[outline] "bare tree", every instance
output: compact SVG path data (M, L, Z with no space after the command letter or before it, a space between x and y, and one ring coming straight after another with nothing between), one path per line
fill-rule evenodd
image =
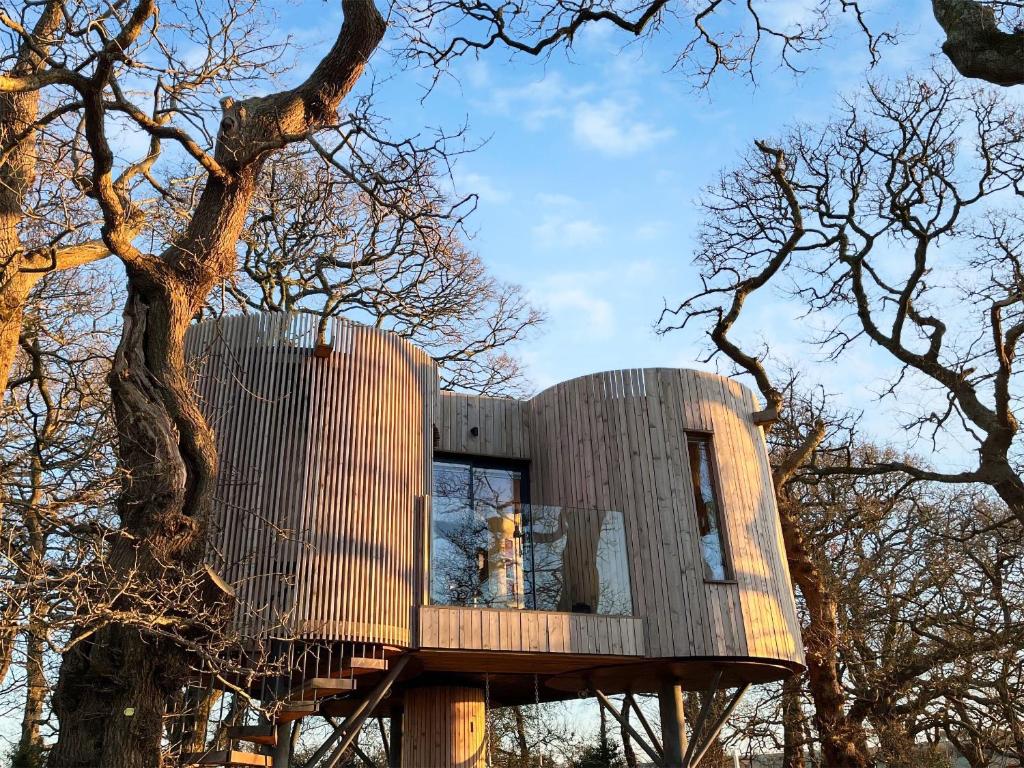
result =
M212 436L197 407L184 368L183 337L213 287L235 270L237 243L257 186L257 175L270 154L336 123L336 109L358 80L386 25L372 2L343 1L344 21L333 45L303 82L270 95L221 102L222 115L214 137L204 123L210 91L230 81L229 73L252 72L253 49L262 37L239 35L244 6L187 9L203 20L220 13L214 25L197 24L189 15L178 14L179 31L196 36L210 55L198 64L182 60L176 45L162 39L156 0L118 5L68 8L52 3L65 31L45 67L0 78L0 91L6 94L59 93L66 108L79 101L89 170L85 182L102 214L102 241L125 265L129 279L123 333L110 378L119 435L119 460L126 481L117 506L122 528L107 557L110 577L163 582L171 574L198 570L217 463ZM128 624L114 622L77 642L66 655L53 703L62 727L49 761L56 766L140 766L158 764L165 704L186 678L189 667L182 643ZM145 251L136 238L138 201L121 178L110 137L112 118L118 117L150 137L154 152L160 141L173 141L206 176L178 236L160 252ZM151 84L152 105L146 110L136 102L139 78ZM186 603L174 607L183 622L203 606ZM14 23L7 27L30 46L32 35Z
M832 0L805 3L797 21L779 20L768 2L723 2L719 0L691 3L672 0L643 0L629 5L607 0L587 3L555 0L525 4L481 2L477 0L404 0L396 5L401 18L408 24L408 55L442 69L455 57L500 46L529 55L546 55L558 49L571 49L577 35L590 25L609 26L629 39L646 39L660 33L678 39L676 65L694 76L705 86L717 72L739 72L752 78L764 54L778 58L784 66L797 72L802 66L802 55L823 48L833 36L845 15L862 34L872 63L878 60L882 46L899 41L895 30L879 29L857 0ZM1022 5L1015 0L931 0L934 17L948 36L941 50L963 75L1001 85L1024 84L1024 33L1020 26Z
M4 387L14 358L18 351L23 312L31 290L44 274L94 261L109 254L107 247L90 227L90 207L83 191L68 184L69 176L59 177L69 160L66 145L47 140L46 132L74 113L78 105L72 101L53 106L45 102L41 90L15 87L26 78L45 78L51 63L50 57L60 36L73 30L63 29L65 20L60 2L24 3L16 19L6 9L0 17L0 31L4 39L0 93L0 388ZM134 168L118 181L125 184L142 169Z
M395 5L409 42L404 54L443 70L454 58L501 46L526 55L547 55L561 48L571 49L577 34L590 25L606 25L633 39L645 39L661 32L678 37L676 65L705 85L719 72L740 73L752 78L765 52L793 71L801 69L801 55L821 48L832 36L837 13L849 12L864 36L873 61L882 45L893 40L891 32L873 33L857 0L809 2L800 20L791 23L781 19L766 5L746 1L738 10L720 0L692 3L669 0L647 0L627 5L609 0L587 3L553 0L527 4L503 3L491 4L477 0L403 0Z
M19 669L22 683L15 691L23 695L21 735L12 760L23 767L41 765L44 735L50 727L47 705L54 651L62 646L76 611L77 595L90 563L101 553L104 531L111 530L111 504L117 485L114 471L113 430L106 377L117 328L89 320L110 311L114 296L104 275L54 271L42 278L28 298L20 348L4 403L4 417L0 437L0 469L5 499L3 529L5 534L0 571L0 594L3 602L0 650L0 668L5 674L13 665Z
M898 488L912 482L941 483L963 488L981 487L996 497L1013 516L975 521L981 530L1024 521L1017 457L1013 358L1020 331L1021 300L1014 213L999 210L996 203L1021 189L1021 116L993 92L963 87L950 77L940 74L884 87L874 85L820 132L803 127L778 146L761 141L743 166L725 175L708 193L706 219L697 256L705 286L701 293L662 314L662 329L668 331L700 318L708 321L713 354L721 353L754 379L771 410L790 413L771 433L775 445L774 478L789 566L806 611L804 635L815 724L827 765L870 765L866 727L907 721L883 714L884 704L867 696L849 708L842 651L843 605L840 580L819 553L807 520L804 476L811 471L816 481L896 475ZM924 409L908 426L937 439L944 433L975 442L977 466L963 471L942 471L914 458L881 453L853 455L850 439L838 439L850 427L813 400L794 399L793 386L775 384L759 354L750 353L735 338L735 327L749 298L766 287L778 289L787 275L786 293L810 312L842 317L818 341L834 360L844 360L859 339L866 338L891 355L899 370L886 395L900 398L905 381L918 387L911 398L901 400L911 410L926 382L938 387L945 410ZM952 658L933 648L912 659L895 654L898 671L871 689L877 694L909 682L985 649L982 643L972 649L946 647ZM933 266L940 241L968 243L970 282L943 284Z
M834 360L842 360L862 341L885 353L898 371L883 396L899 399L914 416L905 426L932 441L946 437L972 445L977 464L961 471L943 471L907 461L879 461L862 472L898 471L919 480L989 486L1016 517L1024 522L1024 485L1019 472L1019 425L1015 414L1016 352L1024 327L1020 248L1024 232L1016 209L999 206L1024 190L1024 121L1018 111L992 91L966 88L939 72L934 77L872 87L821 132L797 130L779 147L761 142L743 167L724 176L707 198L709 215L698 257L707 287L701 294L662 315L665 331L677 326L671 318L710 318L714 346L747 371L761 367L755 355L744 352L729 336L749 296L766 286L777 288L786 277L794 279L788 294L815 316L841 317L815 342ZM761 372L754 374L771 407L781 407L782 395ZM947 259L954 243L964 248L958 266L939 265L939 251ZM932 394L931 402L921 404L922 390Z
M538 324L543 316L528 304L517 286L505 284L489 275L480 259L464 246L463 222L472 209L475 198L451 200L448 191L449 136L425 143L387 138L361 108L346 115L346 130L360 135L359 146L342 161L337 152L321 146L315 152L291 152L273 160L265 173L242 236L244 245L237 273L210 297L210 312L235 309L310 312L325 319L340 314L392 331L426 348L442 367L442 386L492 394L522 387L522 368L506 349ZM367 187L361 180L375 179L375 186Z

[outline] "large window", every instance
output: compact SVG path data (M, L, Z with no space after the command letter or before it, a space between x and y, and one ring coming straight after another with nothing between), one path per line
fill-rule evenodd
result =
M435 461L434 466L434 484L432 506L431 599L434 604L461 605L502 608L524 608L524 574L522 525L523 475L519 469L499 466L484 466L458 461Z
M720 581L731 578L730 569L721 526L721 510L714 471L712 445L710 436L702 434L688 433L686 439L691 478L697 516L701 551L705 580Z
M619 511L528 504L525 471L517 464L485 463L462 457L435 460L431 519L430 596L432 604L630 615L632 607L623 518Z

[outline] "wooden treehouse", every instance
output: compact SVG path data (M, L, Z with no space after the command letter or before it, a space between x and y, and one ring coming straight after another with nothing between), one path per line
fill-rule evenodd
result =
M390 717L389 762L404 768L485 766L486 708L594 695L617 721L623 717L610 694L658 693L661 730L635 711L633 736L654 765L694 767L747 687L797 673L804 662L756 399L748 389L723 377L685 369L631 369L591 374L550 387L527 401L439 392L436 364L426 353L393 334L336 319L318 336L316 317L264 314L205 322L191 329L187 343L205 413L216 431L221 469L210 547L211 564L235 588L238 630L260 640L269 670L248 687L274 715L267 721L232 728L233 750L192 755L185 763L215 765L284 765L289 721L314 715L330 718L336 728L309 765L333 766L367 717ZM685 726L681 691L731 689L725 712L701 712Z

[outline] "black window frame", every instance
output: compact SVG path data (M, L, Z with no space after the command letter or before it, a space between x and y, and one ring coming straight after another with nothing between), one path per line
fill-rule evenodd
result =
M714 433L706 431L687 429L684 433L684 445L689 473L689 483L693 486L693 470L691 464L690 446L691 438L695 442L701 442L706 444L712 492L716 504L718 537L722 555L723 578L715 578L707 576L707 566L700 543L700 522L699 511L696 507L698 488L691 488L694 507L694 521L696 525L698 556L701 562L704 583L717 584L727 584L736 583L734 563L728 530L725 523L726 513L721 486Z
M515 471L520 474L520 497L517 501L521 508L521 519L524 530L530 523L530 480L528 460L441 451L434 451L432 457L430 487L432 500L434 488L434 467L439 463L469 466L471 471L476 468L482 469ZM427 572L426 577L428 586L426 591L427 605L448 605L443 603L434 603L432 591L434 558L433 553L433 511L428 522ZM532 547L523 547L530 552L528 557L524 554L523 561L524 577L529 574L532 579L534 553ZM534 610L536 602L532 582L528 591L524 586L524 600L527 604L523 610Z

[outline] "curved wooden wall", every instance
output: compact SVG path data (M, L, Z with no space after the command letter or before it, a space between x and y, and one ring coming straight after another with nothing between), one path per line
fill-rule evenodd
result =
M204 411L216 432L220 463L217 503L212 524L211 560L238 593L239 620L248 631L293 636L408 646L418 564L414 548L418 500L430 492L432 403L437 384L436 364L425 352L389 333L337 319L332 320L327 335L332 351L325 357L314 357L317 318L303 315L263 314L207 321L191 328L186 341Z
M526 402L440 393L436 406L439 450L529 460L532 502L600 510L619 510L624 514L634 615L645 618L647 657L752 657L804 664L804 659L762 431L751 418L760 407L754 394L735 381L707 373L675 369L631 369L589 375L555 385ZM735 578L732 583L704 581L685 437L687 431L710 433L718 473L722 523Z
M531 400L531 492L552 504L621 510L625 517L634 612L647 620L647 655L654 657L730 656L763 658L803 663L802 647L762 432L751 417L759 407L751 392L733 380L694 371L673 369L632 369L584 376L549 388ZM725 544L732 562L734 582L706 582L703 575L698 528L685 441L686 431L710 433L718 471Z

